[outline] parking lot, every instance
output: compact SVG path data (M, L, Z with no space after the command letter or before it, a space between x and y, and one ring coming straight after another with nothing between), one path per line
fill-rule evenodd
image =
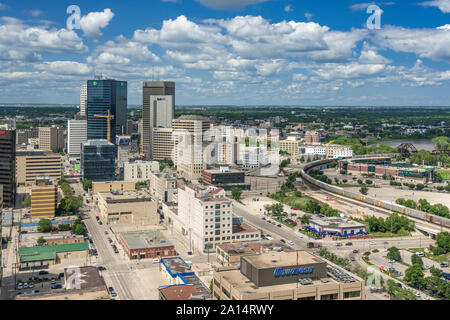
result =
M10 292L14 295L27 295L37 293L43 293L58 290L62 290L64 282L64 273L50 273L47 271L42 270L40 271L33 271L20 273L16 275L16 283L15 288Z

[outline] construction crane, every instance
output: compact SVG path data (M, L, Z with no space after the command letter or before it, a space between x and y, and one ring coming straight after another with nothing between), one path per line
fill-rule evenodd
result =
M98 115L94 114L94 117L105 118L106 118L107 122L107 139L110 143L111 141L111 135L110 133L111 129L110 120L114 119L114 115L111 114L109 108L106 115Z

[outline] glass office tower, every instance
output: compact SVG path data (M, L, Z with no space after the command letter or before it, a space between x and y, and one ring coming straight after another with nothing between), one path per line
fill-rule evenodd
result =
M127 108L127 81L119 81L112 79L96 79L87 81L87 99L86 103L87 125L87 136L88 140L95 139L107 139L107 119L102 117L97 117L94 115L101 115L106 116L109 110L110 114L114 116L114 118L110 120L111 132L111 142L114 142L116 134L126 134Z
M89 140L81 145L81 170L83 178L95 181L113 181L115 172L115 145L105 140Z

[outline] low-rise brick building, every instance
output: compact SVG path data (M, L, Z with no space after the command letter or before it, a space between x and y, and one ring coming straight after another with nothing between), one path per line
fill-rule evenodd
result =
M123 247L124 250L129 259L145 259L175 256L175 246L165 238L159 230L150 230L152 231L138 232L124 232L119 234L119 241Z

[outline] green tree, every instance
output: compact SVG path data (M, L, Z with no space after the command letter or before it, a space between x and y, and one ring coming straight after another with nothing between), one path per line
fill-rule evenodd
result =
M364 195L367 195L369 190L368 188L364 186L365 187L361 187L359 190L360 193Z
M237 187L233 187L231 190L232 196L233 199L237 201L241 201L242 189Z
M388 259L391 259L396 261L400 261L402 260L400 252L398 248L396 247L391 247L388 249L388 253L387 255Z
M40 246L42 246L46 241L43 236L40 236L37 240L37 244Z
M424 273L421 267L417 264L413 264L412 266L408 268L405 272L404 280L411 285L415 287L419 287L419 285L423 285L425 284L424 277Z
M304 224L308 224L311 218L311 215L307 214L304 214L301 218L301 223Z
M418 208L416 208L422 211L427 212L428 212L431 207L431 204L425 199L419 199L418 204Z
M38 223L38 231L41 232L50 232L52 229L52 222L48 219L40 219Z
M415 254L414 253L411 257L411 261L412 265L419 265L417 266L422 267L424 265L423 261L421 257Z
M87 192L88 190L92 188L92 181L88 179L83 179L82 181L82 185L83 189Z
M24 198L24 200L22 202L22 207L27 208L25 207L30 207L31 203L31 197L30 195L26 195Z
M77 224L75 227L74 233L77 235L86 235L86 231L84 225L82 224Z
M400 289L399 288L397 284L394 280L390 279L388 279L387 282L387 293L392 296L395 296L396 292Z

